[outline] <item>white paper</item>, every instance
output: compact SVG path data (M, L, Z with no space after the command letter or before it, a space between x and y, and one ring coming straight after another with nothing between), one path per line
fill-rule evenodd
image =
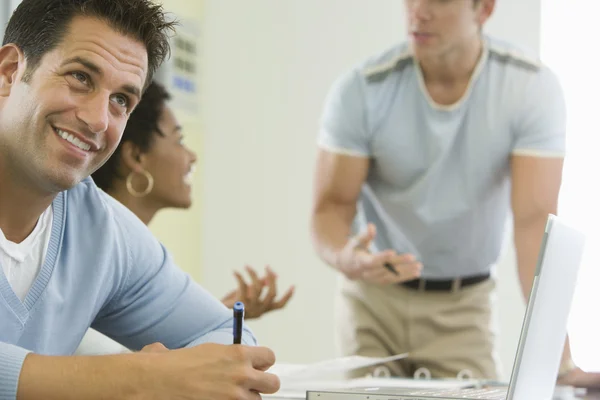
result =
M409 354L407 353L386 357L374 357L352 356L331 359L309 364L276 363L268 372L275 374L282 380L304 380L312 378L321 379L326 379L331 376L351 370L370 366L406 358Z
M265 398L298 399L305 399L307 390L338 390L374 388L382 387L387 388L416 389L459 389L476 385L479 381L473 380L441 379L419 379L397 378L370 378L345 379L327 380L329 379L305 380L290 380L282 381L281 389L275 395L261 395Z

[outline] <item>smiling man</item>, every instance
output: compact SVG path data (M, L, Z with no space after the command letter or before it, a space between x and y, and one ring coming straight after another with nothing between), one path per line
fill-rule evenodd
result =
M144 43L131 39L122 41L122 34L106 28L106 23L98 19L78 17L71 22L63 40L55 49L46 53L35 70L28 71L26 56L17 44L8 43L0 51L2 90L0 125L4 147L20 151L8 152L5 164L7 168L21 175L20 186L27 182L31 186L40 187L50 194L71 188L93 172L107 159L117 146L130 113L139 101L147 74L148 58ZM31 215L24 224L19 223L16 228L14 240L21 241L31 230L40 209L29 209ZM20 166L27 166L27 170L19 173ZM7 239L12 231L9 226Z
M131 212L97 188L88 176L103 164L117 147L129 116L169 50L168 34L175 24L167 20L161 7L147 0L23 0L8 23L0 59L0 400L65 399L261 398L259 394L276 392L279 384L275 376L264 372L275 360L270 349L256 347L251 331L244 331L244 345L233 346L231 312L176 267L167 252ZM90 326L132 349L143 350L133 354L96 357L71 356Z

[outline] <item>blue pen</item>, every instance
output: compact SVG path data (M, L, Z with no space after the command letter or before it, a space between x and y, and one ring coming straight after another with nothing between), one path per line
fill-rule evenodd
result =
M243 302L236 302L233 307L233 344L241 344L242 333L244 313L244 306Z

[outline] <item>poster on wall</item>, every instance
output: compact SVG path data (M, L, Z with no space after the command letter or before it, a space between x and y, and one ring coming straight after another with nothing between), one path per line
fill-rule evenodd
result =
M200 30L198 21L179 19L180 24L178 25L176 35L172 38L171 47L171 56L157 72L156 79L165 85L172 95L172 104L175 109L195 116L199 110L199 45Z

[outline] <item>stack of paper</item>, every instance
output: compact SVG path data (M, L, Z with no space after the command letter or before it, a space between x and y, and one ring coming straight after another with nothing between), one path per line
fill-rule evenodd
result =
M263 398L292 399L305 399L307 390L335 390L384 387L387 388L426 389L457 389L471 387L477 384L477 381L465 380L441 380L394 378L358 378L360 379L338 380L315 380L307 381L293 385L283 383L279 391L273 395L262 395Z
M261 395L265 398L290 399L305 399L307 390L324 390L381 387L385 387L417 389L444 388L449 389L473 386L478 382L469 380L437 380L386 378L376 378L370 377L355 379L343 379L343 373L353 369L376 365L405 358L408 354L400 354L392 357L377 358L354 356L338 358L309 364L297 364L277 363L268 371L279 376L281 383L281 387L278 393L269 396Z

